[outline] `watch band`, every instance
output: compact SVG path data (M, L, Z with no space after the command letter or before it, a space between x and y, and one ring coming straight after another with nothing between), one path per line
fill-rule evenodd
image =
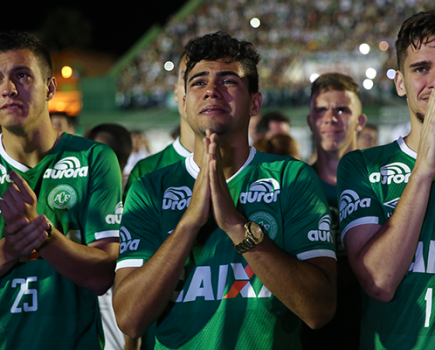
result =
M260 226L258 224L254 223L254 224L259 226L260 232L260 237L255 237L251 230L251 224L254 222L249 221L244 224L245 232L245 239L241 242L236 245L233 244L233 246L236 250L236 251L240 253L244 253L248 251L256 246L262 242L264 238L264 233Z

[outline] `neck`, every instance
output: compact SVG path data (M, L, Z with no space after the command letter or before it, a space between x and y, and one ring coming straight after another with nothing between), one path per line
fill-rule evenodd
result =
M3 128L3 135L2 140L5 151L11 158L28 167L32 168L38 164L44 157L57 143L60 137L60 132L51 126L51 124L42 125L37 129L30 132L22 133L15 133Z
M316 162L313 165L313 167L320 178L324 181L330 184L335 186L337 183L337 171L338 165L342 157L347 153L356 149L356 145L352 145L345 149L338 150L332 151L326 151L320 148L317 148L317 153L318 157Z
M404 138L405 141L408 147L412 150L416 152L418 151L418 147L420 140L421 129L423 125L415 116L411 115L411 130L409 135L405 137Z
M195 134L194 133L187 122L187 121L182 118L181 117L180 128L180 142L183 146L185 148L190 152L194 151L195 138Z
M220 147L220 151L222 162L222 166L225 179L228 179L232 176L241 168L248 158L250 150L247 137L246 138L246 142L242 145L233 143L229 143L225 142L225 138L223 137L219 139ZM195 137L194 160L199 167L201 167L202 161L204 155L205 149L202 137Z

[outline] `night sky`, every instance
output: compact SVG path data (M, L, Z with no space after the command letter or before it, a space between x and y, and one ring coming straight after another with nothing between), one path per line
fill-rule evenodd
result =
M48 20L51 24L50 28L56 28L64 25L65 21L56 21L55 14L58 9L62 8L79 15L79 19L89 24L84 28L90 28L86 48L105 52L120 56L126 52L153 24L158 23L163 26L169 18L179 10L186 0L152 1L117 1L113 6L108 2L99 9L95 2L77 0L68 5L61 5L56 1L43 1L43 5L36 1L19 3L15 2L2 3L2 15L0 21L0 31L12 29L39 33ZM80 37L82 31L79 24L72 29L73 33Z

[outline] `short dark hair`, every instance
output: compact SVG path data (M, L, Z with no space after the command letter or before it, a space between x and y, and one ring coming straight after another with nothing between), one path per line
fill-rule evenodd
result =
M205 35L199 38L190 41L185 47L187 60L185 76L185 87L187 90L187 79L189 72L193 69L196 64L202 60L215 60L223 58L229 58L233 61L240 63L241 67L248 78L249 84L248 88L250 93L258 92L259 88L259 82L257 66L261 58L251 42L243 41L239 41L226 33L220 31L215 33Z
M34 54L38 61L40 65L40 69L43 77L47 79L52 77L52 64L50 55L47 49L44 45L39 39L32 35L24 32L12 31L8 31L4 32L0 32L0 52L4 53L9 51L26 49L30 51Z
M324 92L332 90L343 91L349 91L354 93L360 101L360 93L359 86L352 77L339 73L326 73L321 75L312 83L311 88L311 92L310 101L312 100L314 95L320 92Z
M262 117L258 123L256 127L256 132L261 134L265 134L269 130L269 126L270 122L275 121L280 122L284 122L290 125L290 121L289 118L279 111L273 111L265 114Z
M90 130L86 133L85 137L89 139L94 140L99 136L105 139L103 143L109 146L115 153L119 163L121 170L123 170L126 164L132 150L132 142L131 138L130 133L127 129L120 125L116 124L101 124L96 126Z
M435 10L429 10L431 11L421 12L412 16L403 22L396 41L395 43L398 68L403 72L403 65L407 55L407 48L411 45L415 48L421 43L427 41L430 37L435 35Z

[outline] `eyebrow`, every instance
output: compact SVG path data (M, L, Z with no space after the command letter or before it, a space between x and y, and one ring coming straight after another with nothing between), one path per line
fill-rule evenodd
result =
M412 68L425 65L432 65L432 61L419 61L421 62L416 62L409 65L409 68Z
M232 71L221 71L216 73L216 75L220 77L225 76L235 76L241 79L239 75L236 73ZM194 75L189 79L189 83L194 79L198 77L204 76L208 76L209 74L209 72L203 71L204 72L200 72Z

